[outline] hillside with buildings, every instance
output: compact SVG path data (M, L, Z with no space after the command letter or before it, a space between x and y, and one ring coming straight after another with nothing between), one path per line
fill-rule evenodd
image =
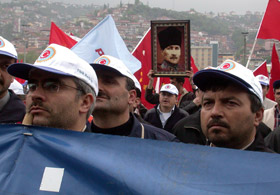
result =
M120 0L119 6L113 7L105 4L101 6L89 5L74 5L62 3L52 3L47 1L29 0L14 0L8 3L0 3L1 18L0 19L0 35L12 41L16 46L21 58L25 52L27 56L27 62L33 63L40 53L48 44L51 21L55 22L64 32L69 33L81 38L103 19L109 14L111 14L121 35L130 51L132 51L148 29L149 29L151 20L190 20L191 24L191 48L192 55L198 67L201 68L214 65L227 58L231 58L241 62L243 61L244 47L246 44L246 54L248 55L252 47L263 13L252 13L248 11L245 15L238 15L234 12L228 13L221 13L215 14L211 12L202 14L193 9L183 12L179 12L157 8L151 8L137 0L132 4L122 4ZM271 50L272 45L271 41L266 41L260 40L257 43L252 62L257 64L265 59L270 60ZM243 33L248 31L248 35ZM215 55L217 59L213 61Z

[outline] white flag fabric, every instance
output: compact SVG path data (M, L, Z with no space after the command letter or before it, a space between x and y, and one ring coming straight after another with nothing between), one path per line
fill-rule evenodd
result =
M114 21L111 15L108 15L80 40L77 44L73 46L71 50L75 53L80 57L89 63L93 63L95 59L102 55L110 55L119 59L123 61L124 63L133 74L141 68L141 62L132 55L127 48L117 29Z

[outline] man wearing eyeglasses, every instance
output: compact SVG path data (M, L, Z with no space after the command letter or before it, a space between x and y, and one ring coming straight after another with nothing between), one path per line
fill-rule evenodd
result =
M35 62L34 64L17 63L12 65L7 69L10 74L20 78L28 80L28 90L26 98L26 109L27 113L31 118L30 123L34 125L44 126L79 131L85 131L87 119L92 112L98 90L97 78L95 72L90 65L67 48L56 44L52 44L46 48Z
M21 99L19 99L13 91L8 89L10 85L13 82L14 78L6 71L9 66L17 61L17 53L15 48L14 45L7 40L0 36L0 123L20 123L22 120L25 114L25 106Z

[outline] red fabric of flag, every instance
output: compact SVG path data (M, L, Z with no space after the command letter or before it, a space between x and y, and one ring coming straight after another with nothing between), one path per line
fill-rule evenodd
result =
M51 22L51 27L50 31L49 44L56 43L56 44L64 46L70 49L77 43L77 41L73 39L65 33L59 28L57 26L54 22Z
M271 69L270 82L270 86L269 91L267 95L268 98L272 100L275 100L273 90L273 85L274 81L279 80L280 80L280 66L279 59L276 48L275 43L273 46L271 60Z
M149 82L149 78L147 76L148 73L151 68L152 61L151 54L151 32L149 29L148 31L144 36L132 54L140 61L142 65L141 69L134 73L134 75L138 80L140 84L142 89L141 92L141 103L146 107L149 109L153 107L153 105L149 103L145 100L145 90Z
M260 28L258 33L257 38L262 39L275 39L280 41L280 1L278 0L269 0Z
M254 76L261 75L263 75L269 78L269 75L267 69L267 64L265 60L264 62L253 71Z

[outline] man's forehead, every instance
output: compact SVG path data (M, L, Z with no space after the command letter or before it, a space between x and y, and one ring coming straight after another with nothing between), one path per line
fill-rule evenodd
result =
M203 96L206 97L210 96L214 96L218 94L223 94L224 97L225 95L232 96L237 96L237 94L249 94L246 90L240 87L232 85L230 85L223 89L215 89L215 88L208 90L205 91Z

